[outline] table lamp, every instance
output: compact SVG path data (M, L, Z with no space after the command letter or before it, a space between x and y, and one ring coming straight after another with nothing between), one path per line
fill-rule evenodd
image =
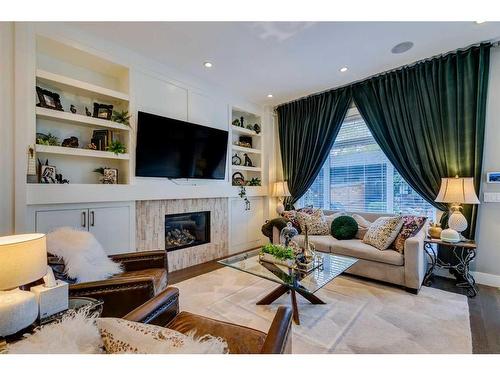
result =
M28 326L34 322L38 315L38 304L35 296L32 292L21 290L18 287L28 284L42 278L47 272L46 238L44 234L23 234L0 237L0 337L13 334Z
M457 176L454 178L442 178L440 190L435 200L437 202L446 203L450 203L450 215L448 219L448 229L443 230L441 233L441 240L454 243L455 243L465 239L461 234L468 226L467 220L461 211L462 207L461 204L479 204L480 202L476 194L474 187L473 178L461 178Z
M273 190L273 194L271 194L275 197L278 197L279 201L279 202L276 208L276 212L281 215L284 211L285 210L283 201L284 201L283 197L287 197L291 196L290 191L289 193L287 181L279 181L274 183Z

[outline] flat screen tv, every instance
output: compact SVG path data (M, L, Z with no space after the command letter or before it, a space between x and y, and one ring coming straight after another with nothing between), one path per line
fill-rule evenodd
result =
M138 125L136 149L136 176L143 177L183 178L204 179L216 179L220 180L225 178L225 172L227 152L228 132L191 123L138 111Z

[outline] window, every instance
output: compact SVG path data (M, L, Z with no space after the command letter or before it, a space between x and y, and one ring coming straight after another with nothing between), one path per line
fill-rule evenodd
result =
M337 138L323 167L311 187L299 201L298 206L302 207L308 205L324 209L368 212L414 214L424 216L435 219L435 208L418 195L405 181L389 161L376 142L368 128L356 109L352 109L345 119Z

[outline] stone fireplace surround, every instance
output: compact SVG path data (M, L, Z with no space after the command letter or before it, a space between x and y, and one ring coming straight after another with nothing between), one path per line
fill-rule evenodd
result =
M229 255L228 243L229 239L228 204L228 198L202 198L196 199L153 200L136 201L136 245L138 251L149 250L165 250L165 228L164 223L165 215L170 214L206 211L211 211L211 230L210 237L212 242L196 246L168 252L168 271L174 271Z

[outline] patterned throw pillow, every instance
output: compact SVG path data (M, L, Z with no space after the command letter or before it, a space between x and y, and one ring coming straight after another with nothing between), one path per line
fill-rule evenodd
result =
M363 239L363 242L373 246L380 250L384 250L388 249L390 245L394 242L403 224L402 218L399 216L394 217L381 217L371 224L366 234Z
M99 318L97 321L97 326L101 335L105 350L109 354L203 354L207 353L216 354L222 354L227 353L227 343L222 339L207 335L196 339L191 336L185 335L174 330L149 324L144 324L116 318Z
M392 246L394 249L402 254L404 253L404 246L406 239L407 239L415 235L422 227L425 223L426 219L425 217L411 216L403 216L402 219L403 222L402 227Z
M302 233L303 231L304 233L306 225L308 229L308 234L313 235L326 235L330 234L330 229L325 219L324 218L322 210L318 209L311 214L308 214L304 212L297 212L297 219L300 225Z
M300 235L301 231L300 225L297 219L297 211L293 210L288 210L290 211L284 211L281 215L287 222L291 222L293 226L299 233Z

